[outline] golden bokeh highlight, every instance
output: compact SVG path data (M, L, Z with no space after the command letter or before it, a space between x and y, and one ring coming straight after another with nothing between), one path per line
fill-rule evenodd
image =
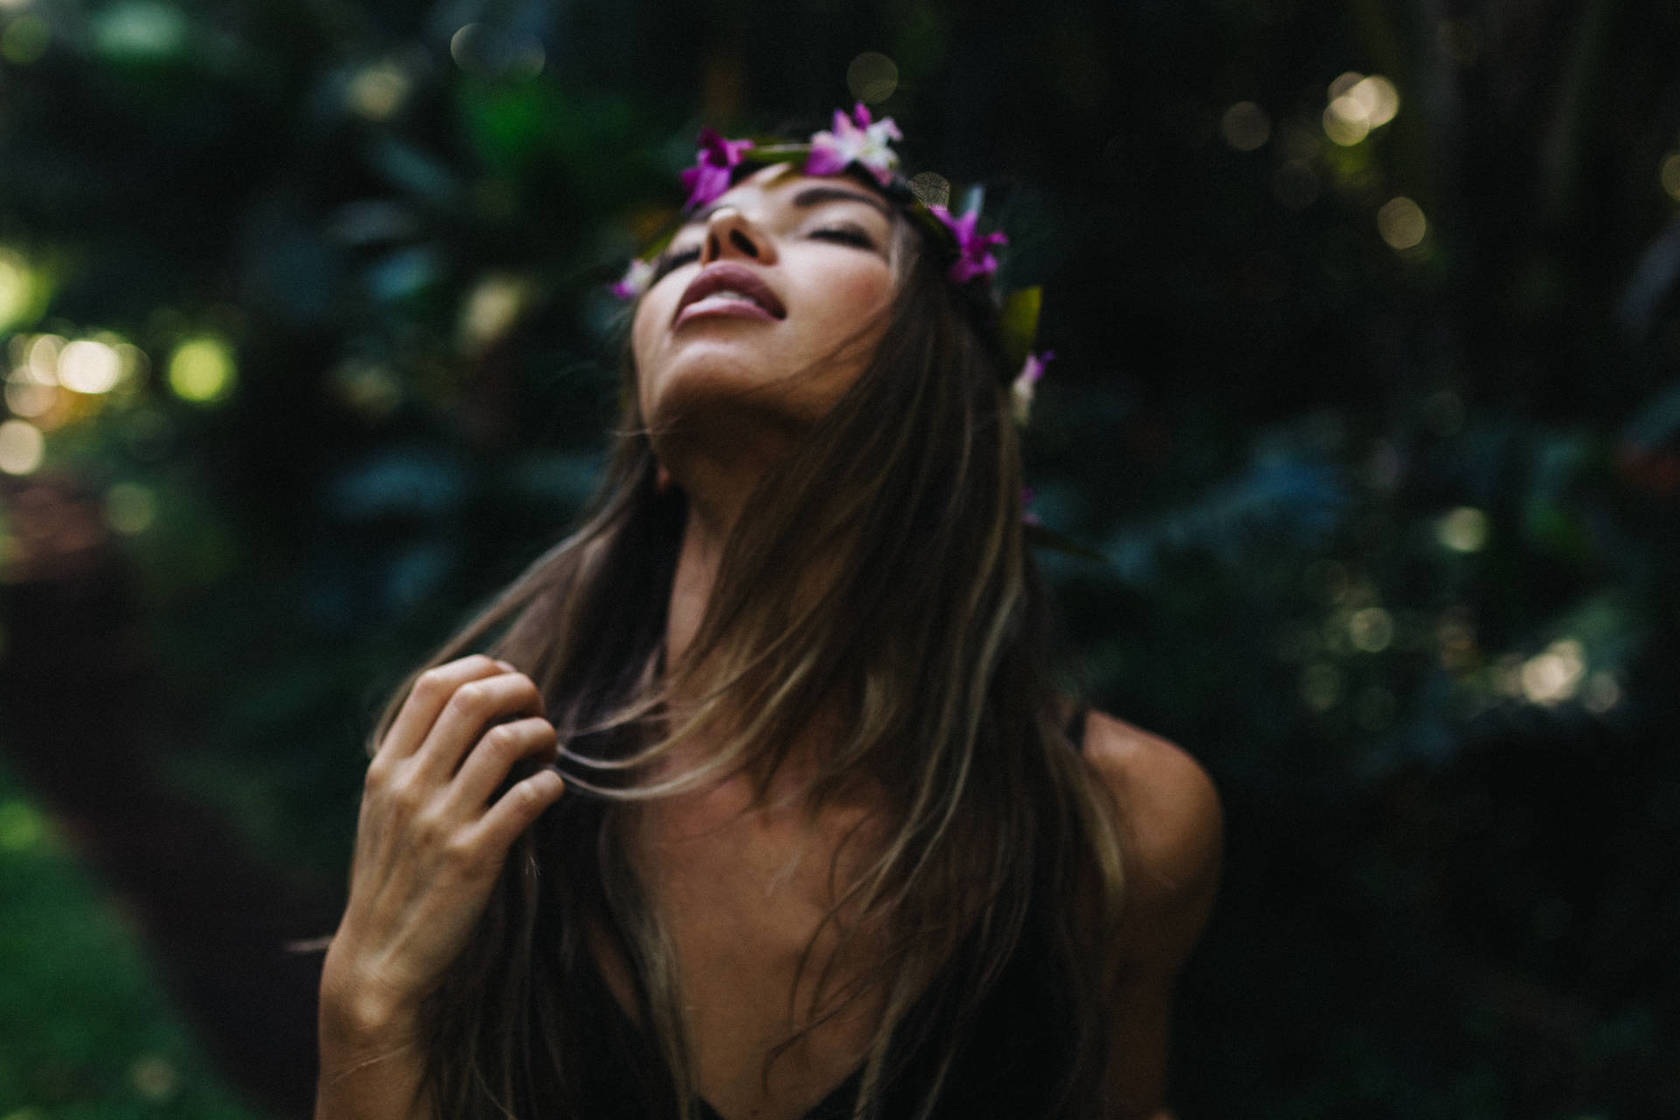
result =
M1360 143L1374 130L1390 123L1400 110L1399 92L1390 80L1380 75L1364 75L1350 71L1341 75L1330 84L1327 91L1328 103L1322 115L1322 124L1325 134L1338 146L1351 147Z
M211 337L199 337L182 343L172 352L167 365L167 381L172 391L183 400L199 404L213 403L226 397L232 390L236 381L237 369L232 352L224 341Z
M41 430L29 421L13 418L0 423L0 472L19 476L31 474L39 468L44 458L45 440Z
M1488 520L1484 512L1474 507L1459 507L1442 516L1436 524L1436 539L1444 547L1451 551L1462 553L1474 553L1485 547L1489 534Z
M350 80L346 94L346 103L355 114L373 122L383 122L397 114L407 100L413 84L407 73L395 63L385 61L366 66L358 70Z
M1377 216L1378 231L1385 243L1395 250L1402 252L1413 249L1421 244L1428 231L1428 222L1420 207L1410 198L1399 196L1384 204L1379 210Z
M1546 650L1522 663L1518 672L1521 690L1524 697L1532 703L1549 706L1571 699L1576 695L1585 675L1585 653L1581 642L1572 638L1564 638L1551 643Z
M123 371L122 357L114 347L101 341L84 339L67 343L58 356L56 373L60 385L72 391L88 395L96 395L109 392L121 382Z

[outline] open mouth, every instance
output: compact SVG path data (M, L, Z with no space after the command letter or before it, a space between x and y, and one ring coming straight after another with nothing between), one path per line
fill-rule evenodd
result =
M702 312L736 314L780 320L786 317L786 309L771 289L750 267L732 262L718 262L704 268L681 295L672 321L682 318L690 308L696 308L689 316Z

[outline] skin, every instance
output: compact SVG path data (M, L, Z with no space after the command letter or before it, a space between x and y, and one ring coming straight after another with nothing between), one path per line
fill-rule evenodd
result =
M894 292L893 219L851 179L810 179L773 167L741 182L673 240L670 269L643 296L632 330L641 406L662 464L689 497L689 514L670 597L666 658L678 658L692 639L710 594L721 544L752 489L801 430L834 403L861 371ZM370 765L365 786L347 910L327 956L322 985L317 1120L425 1116L418 1039L420 1003L464 945L514 840L563 793L557 775L544 770L489 799L520 759L552 759L556 740L532 681L507 664L472 656L431 670L420 679ZM860 1064L880 1007L866 1000L817 1029L761 1077L766 1050L791 1033L790 1006L809 1006L809 993L793 988L798 958L833 900L829 861L869 804L840 804L814 818L798 808L799 759L821 748L816 740L799 744L767 803L756 802L744 778L651 804L639 815L632 858L669 928L678 961L701 1095L731 1120L796 1120ZM1093 781L1113 799L1122 827L1128 900L1117 944L1109 1080L1112 1120L1162 1119L1173 980L1206 920L1217 887L1221 846L1220 802L1204 771L1179 747L1106 715L1090 714L1083 747ZM722 262L752 268L787 310L781 319L729 312L680 319L681 296L702 270ZM864 928L841 976L862 976L881 958ZM629 984L621 962L603 959L603 972L627 1008Z

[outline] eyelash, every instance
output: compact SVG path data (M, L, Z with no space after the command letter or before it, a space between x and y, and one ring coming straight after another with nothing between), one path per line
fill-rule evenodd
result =
M699 259L700 253L699 246L679 252L662 254L656 263L655 270L650 283L656 283L676 268Z
M833 240L861 248L875 249L874 240L861 230L848 227L825 227L812 231L810 236L820 238Z
M808 236L871 250L875 248L873 239L863 231L846 227L823 227L811 232ZM677 268L698 260L700 256L700 248L696 246L679 252L663 254L656 263L651 283L656 283Z

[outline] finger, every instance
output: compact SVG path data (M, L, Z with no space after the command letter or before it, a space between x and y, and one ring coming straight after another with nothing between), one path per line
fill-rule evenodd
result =
M528 717L523 719L497 724L483 734L465 758L453 782L449 797L451 812L477 816L521 759L536 759L546 763L553 760L557 743L556 730L548 720L540 717Z
M490 725L519 716L542 716L544 708L541 693L528 676L500 671L497 675L468 681L457 688L444 705L415 756L418 766L428 777L438 780L453 773L469 750Z
M482 842L502 854L560 797L564 789L564 782L556 771L545 768L513 785L492 805L475 828Z
M500 674L506 671L494 661L482 655L473 655L429 668L417 677L375 756L389 760L408 756L417 751L447 703L459 687L468 682Z

